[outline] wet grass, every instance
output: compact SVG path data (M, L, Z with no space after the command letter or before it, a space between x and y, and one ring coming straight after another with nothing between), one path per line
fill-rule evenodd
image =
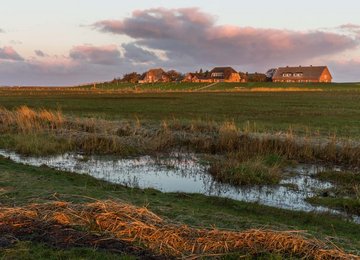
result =
M88 259L101 260L106 259L113 260L117 259L124 260L130 260L137 259L136 257L129 255L129 256L106 252L106 251L97 250L93 248L82 248L60 249L51 247L40 243L24 242L19 242L11 247L5 248L0 248L0 258L9 260L14 259L47 259L51 260L60 259Z
M334 187L319 192L317 196L307 199L307 201L313 204L320 205L335 209L339 209L348 213L353 214L360 215L360 174L357 172L349 172L325 171L317 174L315 177L323 181L327 181L332 183Z
M307 199L308 202L313 204L315 205L319 205L334 209L337 209L346 212L350 214L360 215L360 200L356 198L344 197L331 197L315 196L317 197L312 197ZM334 192L330 190L326 192Z
M317 173L315 177L323 181L329 181L333 183L334 184L343 186L345 188L350 188L355 185L360 185L360 174L359 172L341 171L323 171L318 173Z
M36 110L23 106L14 110L0 109L0 147L28 155L45 155L68 152L79 152L85 154L106 154L124 156L149 155L180 150L183 151L223 156L222 160L215 161L212 165L211 173L220 180L234 184L276 184L281 179L277 165L264 165L262 158L270 156L268 160L276 160L280 158L311 163L321 162L354 166L360 166L360 147L350 141L340 141L336 137L319 139L315 136L301 137L297 136L290 130L286 133L279 135L253 133L251 124L242 129L232 121L219 122L211 121L200 121L182 122L176 119L164 120L159 124L153 123L143 123L139 120L110 121L104 120L67 117L60 112L53 112L49 110Z
M0 162L0 203L4 206L22 206L31 203L39 203L59 200L75 202L85 202L90 197L96 199L119 199L140 206L147 206L156 213L171 220L199 227L209 227L213 225L219 228L228 228L238 230L242 230L250 228L269 228L277 230L305 230L319 238L323 239L327 238L339 245L351 250L360 250L360 229L359 225L344 221L337 217L324 214L316 214L277 209L252 203L245 203L228 199L224 199L194 194L166 194L150 189L143 190L127 188L97 180L88 176L57 171L44 167L37 168L14 163L1 157Z
M12 150L24 155L44 156L51 155L62 154L72 150L74 145L71 142L71 140L44 133L30 133L28 134L6 134L0 135L0 147L4 149Z
M97 86L95 90L90 87L66 89L0 89L0 105L12 111L23 111L10 115L9 120L0 123L0 147L31 155L43 155L63 153L67 151L81 152L87 154L114 154L125 156L171 151L178 148L218 156L219 160L212 161L213 175L226 182L241 185L266 185L278 183L282 177L279 170L284 161L293 160L304 162L324 162L357 165L360 161L359 150L350 148L338 149L337 140L347 140L349 144L360 139L360 86L356 84L290 84L249 83L244 85L228 84L217 84L213 90L221 93L202 93L190 92L199 86L171 85L143 85L138 93L134 93L134 85L120 85L121 91L114 86ZM144 190L130 189L96 180L86 176L55 171L45 167L36 168L16 164L0 158L0 204L12 206L58 199L79 202L87 201L86 196L98 199L119 198L139 206L148 205L155 212L176 221L196 226L206 226L215 225L221 228L241 229L268 227L281 230L290 229L306 230L322 239L328 239L355 252L360 253L360 227L332 216L288 211L254 204L192 194L165 194L150 189ZM344 173L340 178L333 173L320 173L317 178L333 182L337 189L325 191L328 195L308 199L315 204L319 204L359 214L359 175ZM19 244L26 259L31 254L48 255L55 257L112 258L110 254L90 250L66 252L31 243ZM316 92L304 91L284 92L270 91L225 93L240 87L245 89L262 88L297 88L320 89ZM298 145L295 140L299 137L322 139L331 137L332 142L320 148L309 145ZM0 251L0 257L13 258L17 247ZM269 134L268 138L252 138L260 133ZM192 93L168 93L167 92L185 90ZM287 136L280 140L273 136ZM25 105L32 109L20 108Z
M260 185L272 185L279 184L283 177L280 165L281 158L277 156L271 155L264 157L257 157L245 160L243 156L232 155L228 155L226 159L215 159L211 161L210 165L209 172L216 180L234 185L243 185L247 186Z

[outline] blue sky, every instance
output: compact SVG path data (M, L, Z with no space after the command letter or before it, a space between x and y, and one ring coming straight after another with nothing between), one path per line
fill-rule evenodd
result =
M30 1L18 0L2 0L0 23L0 85L68 85L96 81L108 80L134 70L142 71L152 67L174 68L185 72L202 67L207 68L216 65L230 65L239 70L264 72L267 68L285 65L329 65L336 81L360 81L360 53L359 49L360 29L360 17L357 13L360 8L360 2L355 0L331 1L318 0L314 1L305 0L298 2L281 0L269 1L232 1L228 0L216 1L162 1L156 0L150 1L138 0L126 1L104 0L67 0L57 1L35 0ZM159 36L158 28L170 31ZM201 17L201 21L192 18Z

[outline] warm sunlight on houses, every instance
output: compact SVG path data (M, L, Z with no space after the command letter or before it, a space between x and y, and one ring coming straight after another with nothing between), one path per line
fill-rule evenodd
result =
M148 83L165 82L169 82L171 81L169 76L168 75L163 69L159 68L155 69L152 69L145 73L139 81L139 83Z
M266 73L260 73L238 72L231 67L216 67L211 70L190 72L185 75L175 70L166 71L160 68L151 69L141 75L136 72L130 74L126 74L122 80L124 82L129 82L128 75L138 75L130 82L147 83L174 82L208 83L216 83L221 82L234 83L257 82L270 82L293 83L331 83L333 78L327 66L304 66L292 67L286 66L288 67L282 67L269 69Z
M186 82L200 82L204 83L213 82L243 82L246 80L242 80L240 74L231 67L216 67L212 70L204 73L203 72L197 73L188 73L185 77L183 81Z
M318 83L316 82L324 83L328 83L332 82L332 76L327 66L310 66L304 67L301 66L297 67L282 67L278 68L274 75L272 79L273 82L289 82L287 83L297 82Z

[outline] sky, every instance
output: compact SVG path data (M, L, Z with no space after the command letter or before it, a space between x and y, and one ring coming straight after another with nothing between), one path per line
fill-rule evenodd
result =
M133 0L129 1L109 0L31 0L2 0L0 20L0 86L35 85L74 85L95 82L107 81L133 71L143 72L151 68L162 67L167 70L174 69L184 73L201 69L205 70L217 66L233 66L237 71L250 72L265 72L269 69L284 66L328 65L335 82L360 82L360 17L357 12L360 8L360 1L356 0L329 1L321 0L304 0L297 2L285 0L260 1L224 0L218 1L190 0Z

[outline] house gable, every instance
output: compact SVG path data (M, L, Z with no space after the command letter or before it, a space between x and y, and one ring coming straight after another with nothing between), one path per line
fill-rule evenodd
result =
M240 82L241 80L240 74L231 67L215 67L210 73L211 78L216 82L216 81L235 82Z
M333 77L332 76L328 68L326 67L322 73L320 77L320 82L326 82L324 83L331 82L332 82Z
M312 66L304 67L300 66L298 67L282 67L278 68L273 78L273 82L331 82L332 78L331 74L326 66Z
M164 82L169 82L170 80L169 76L167 74L163 69L159 68L157 69L152 69L145 73L144 79L142 81L143 83L147 83Z

